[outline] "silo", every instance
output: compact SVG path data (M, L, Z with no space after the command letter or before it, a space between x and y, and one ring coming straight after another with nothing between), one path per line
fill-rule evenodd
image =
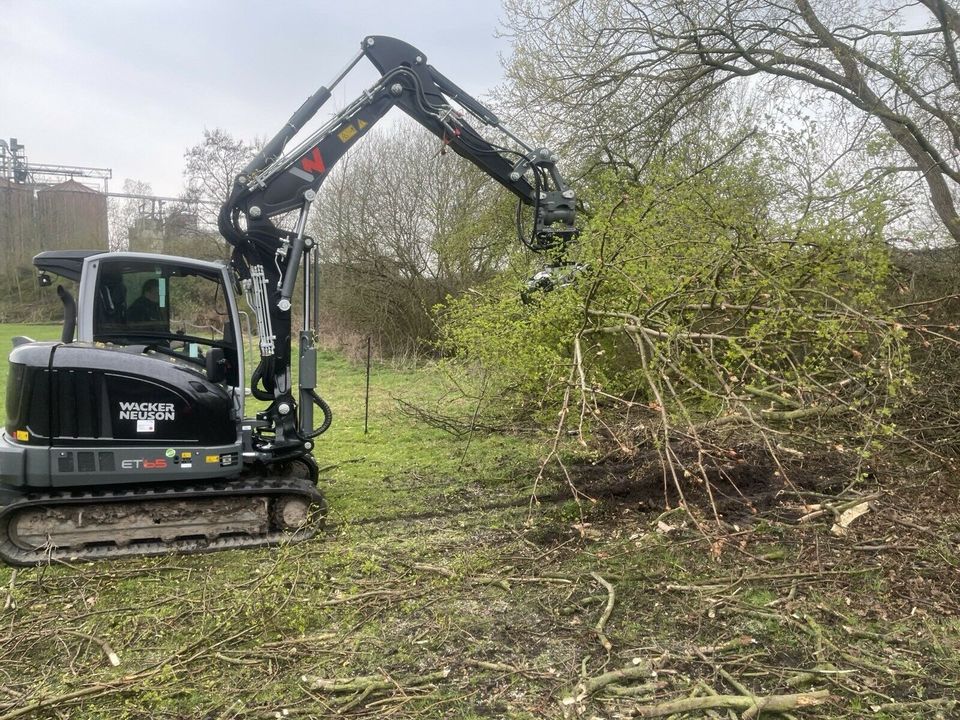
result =
M108 249L107 205L106 196L72 179L37 191L39 226L43 245L42 249Z
M38 221L37 204L33 185L15 183L0 177L0 256L4 257L0 269L0 292L5 301L0 317L0 321L8 321L9 305L32 302L34 294L30 263L33 256L43 249Z
M0 251L4 259L4 266L8 268L29 262L33 255L40 250L38 243L40 235L37 224L36 201L34 194L34 186L17 184L5 179L0 178Z

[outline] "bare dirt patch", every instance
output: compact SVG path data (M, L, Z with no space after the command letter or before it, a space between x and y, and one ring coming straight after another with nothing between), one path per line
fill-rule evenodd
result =
M822 451L773 457L764 445L745 443L707 452L691 442L678 442L672 447L673 469L664 460L664 454L653 449L642 450L629 457L612 457L597 463L576 463L568 466L572 485L587 498L612 507L623 506L660 512L683 505L708 517L714 514L727 523L740 523L778 511L786 515L785 501L796 505L797 497L805 492L828 494L841 491L857 474L866 475L871 472L848 455L838 452Z

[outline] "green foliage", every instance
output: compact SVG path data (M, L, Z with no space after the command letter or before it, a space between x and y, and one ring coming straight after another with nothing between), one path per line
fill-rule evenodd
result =
M36 269L31 266L8 266L5 273L0 273L0 297L4 298L0 308L0 322L6 323L15 322L44 322L62 320L63 314L63 306L53 287L41 288L38 283ZM55 284L63 284L76 298L77 292L75 284L62 278L56 278Z
M483 367L508 401L502 409L557 412L570 381L592 401L611 396L654 405L673 397L670 413L717 416L752 403L757 408L795 410L807 405L893 395L906 378L899 329L883 317L882 294L890 267L880 233L885 219L880 198L861 197L834 216L783 216L774 186L758 164L735 167L718 165L688 177L677 167L665 165L653 171L644 185L627 184L611 174L593 186L592 212L581 237L577 259L591 269L574 284L524 304L520 297L518 275L530 271L527 266L449 304L444 313L444 349L466 365ZM576 374L570 374L577 344L581 359Z
M520 295L521 286L514 273L506 273L477 291L451 300L443 312L444 334L441 346L445 352L456 355L458 361L469 366L482 368L510 399L525 401L545 394L549 396L562 386L570 359L570 339L583 312L580 294L576 292L552 293L539 298L534 306L525 304Z

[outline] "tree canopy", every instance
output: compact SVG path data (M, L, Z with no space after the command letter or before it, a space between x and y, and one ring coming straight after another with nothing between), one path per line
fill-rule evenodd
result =
M859 186L896 173L906 188L921 182L945 236L960 241L957 201L960 178L960 74L956 48L960 33L960 14L947 0L923 0L918 4L744 0L685 3L678 0L587 0L583 2L506 0L507 24L516 41L510 65L511 93L524 96L563 127L561 134L573 138L576 125L583 129L572 146L586 147L597 161L636 167L645 153L655 152L695 135L705 138L715 134L717 128L739 123L741 130L758 125L764 114L775 115L777 127L790 126L801 111L821 119L820 129L845 138L847 154L861 158Z

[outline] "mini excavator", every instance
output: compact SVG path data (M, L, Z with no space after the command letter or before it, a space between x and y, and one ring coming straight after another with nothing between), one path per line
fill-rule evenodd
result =
M318 262L313 239L306 234L308 214L318 190L338 160L395 105L518 197L517 236L530 249L552 259L533 284L543 288L555 267L563 274L563 248L576 238L574 192L564 183L551 150L528 146L507 129L491 111L427 63L425 55L407 43L386 36L368 36L345 68L308 98L238 176L218 216L219 231L233 249L229 264L159 254L92 251L47 251L34 257L41 285L53 285L55 275L77 283L77 300L61 284L55 288L64 306L64 328L58 343L16 338L10 355L6 427L0 434L0 558L13 565L254 547L310 538L322 529L326 510L312 453L316 438L331 425L331 410L317 392L315 331L318 321ZM349 105L293 147L288 147L341 81L366 56L382 76ZM246 418L244 351L238 296L243 294L255 317L260 359L250 378L250 393L268 406ZM292 382L293 301L299 274L302 288L302 327L298 334L298 384ZM493 144L476 130L482 124L505 139Z

